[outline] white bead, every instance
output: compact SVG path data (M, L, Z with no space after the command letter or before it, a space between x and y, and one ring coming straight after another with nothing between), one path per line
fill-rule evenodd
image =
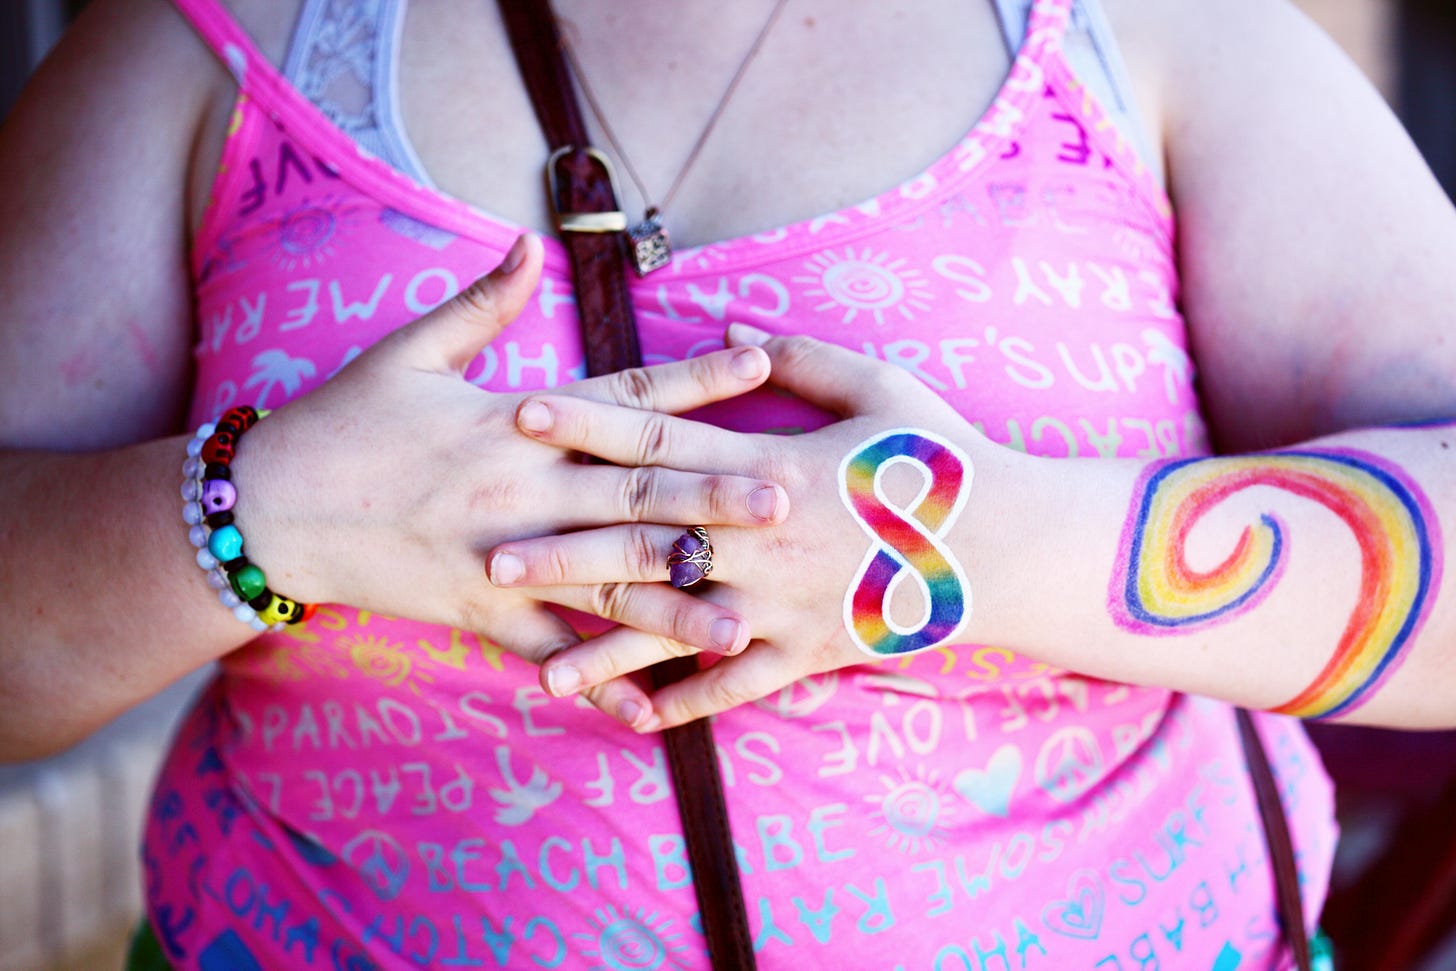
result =
M195 479L199 477L199 473L203 470L203 464L199 457L189 456L184 463L182 470L184 478Z
M270 631L270 626L264 621L256 615L246 623L255 631L261 633Z
M240 622L249 623L257 617L256 611L249 605L245 603L241 603L232 610L234 615Z
M199 549L206 546L210 532L208 528L200 524L191 526L189 533L189 540L194 547Z
M189 501L184 504L183 513L184 522L190 526L199 524L204 520L204 513L200 504L192 501Z
M206 439L195 438L189 441L186 450L187 457L199 457Z
M196 560L199 566L205 570L211 570L215 568L219 565L217 560L208 549L202 548L197 551Z
M215 591L220 591L230 588L230 583L225 572L220 568L215 568L207 573L207 580L210 587Z
M219 599L222 604L230 609L233 609L243 604L242 600L230 586L219 592Z
M194 479L185 479L180 488L181 495L184 500L196 500L200 498L202 490L201 483Z
M200 426L195 437L205 440L213 435L216 430L216 422L207 422Z

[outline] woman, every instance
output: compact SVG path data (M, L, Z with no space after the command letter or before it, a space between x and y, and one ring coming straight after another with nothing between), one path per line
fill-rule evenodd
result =
M713 712L756 948L763 967L1278 967L1281 956L1263 844L1227 702L1398 725L1447 724L1442 512L1453 507L1442 427L1346 431L1449 415L1452 365L1438 328L1451 296L1452 211L1378 100L1301 17L1276 2L1104 4L1036 3L1029 12L964 2L674 8L560 3L580 75L641 177L628 209L659 201L678 254L633 286L645 354L666 365L622 380L575 383L581 354L562 251L520 232L549 227L538 179L544 151L492 5L456 1L373 8L252 2L117 0L84 18L5 129L6 197L6 336L6 619L31 633L8 652L7 752L48 751L208 659L224 661L163 770L145 847L151 924L172 967L403 966L703 967L691 888L656 729ZM231 468L246 553L292 599L326 604L308 622L259 637L217 605L177 520L184 434L238 404L278 409L239 441ZM1296 721L1260 719L1285 791L1311 916L1323 894L1334 838L1327 785ZM660 584L674 540L698 522L711 534L713 573L701 597ZM686 682L649 696L625 672L686 649L732 655ZM146 579L125 586L71 554L81 536ZM574 624L544 603L588 611L620 625L577 647ZM1157 465L1207 453L1205 424L1221 451L1300 453ZM122 517L75 513L101 483ZM733 432L661 418L715 402L696 416ZM564 700L578 689L618 723ZM430 308L494 265L461 299ZM617 465L577 466L579 448Z

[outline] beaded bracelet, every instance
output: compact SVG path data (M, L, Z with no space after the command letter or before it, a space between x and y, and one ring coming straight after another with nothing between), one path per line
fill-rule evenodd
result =
M229 409L216 423L203 423L188 444L181 493L184 500L183 518L189 527L189 539L197 551L196 562L207 574L209 584L218 594L219 599L237 618L259 632L280 630L287 624L297 624L312 616L317 605L302 604L269 590L263 571L244 556L243 539L235 524L232 510L237 500L237 491L231 480L230 465L242 435L266 414L246 405Z

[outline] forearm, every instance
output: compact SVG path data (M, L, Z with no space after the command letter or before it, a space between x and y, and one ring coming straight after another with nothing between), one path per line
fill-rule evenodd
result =
M1456 506L1450 467L1455 428L1431 427L1349 432L1273 453L1156 463L1114 460L1046 460L984 451L963 524L949 538L963 559L975 600L965 638L1011 646L1053 664L1099 677L1163 686L1306 716L1414 727L1456 724L1456 677L1448 646L1456 635L1456 614L1440 570L1452 532L1440 513Z
M255 635L221 606L198 566L182 519L181 474L186 438L178 437L105 452L76 454L7 451L0 454L0 529L5 555L0 558L0 624L7 633L0 645L0 760L35 757L72 743L124 710Z

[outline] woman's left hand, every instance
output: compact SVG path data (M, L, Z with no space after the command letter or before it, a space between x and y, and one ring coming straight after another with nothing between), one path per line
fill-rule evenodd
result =
M787 489L793 511L785 524L761 529L713 528L712 578L698 587L704 596L748 618L754 639L746 649L652 695L653 717L638 723L639 730L657 730L711 715L766 696L806 676L877 659L846 628L846 600L870 551L883 547L850 509L850 494L840 482L844 459L888 430L914 428L908 440L951 452L950 464L959 465L975 450L978 473L1020 457L987 441L937 395L903 370L838 346L803 337L775 337L741 324L729 328L729 344L759 344L773 362L770 382L840 417L839 421L805 435L740 434L686 419L556 395L532 395L517 409L518 426L528 435L553 445L577 449L623 466L661 466L696 472L760 476ZM519 574L512 586L664 582L667 558L683 528L649 524L624 525L507 543L491 551L490 575ZM553 695L564 696L693 649L664 638L621 627L555 654L543 667L542 684ZM904 519L932 492L928 468L892 470L893 460L879 470L886 495ZM925 584L880 583L897 620L927 609ZM946 505L944 522L923 525L936 535L944 534L964 505L972 474L967 460L951 495L935 495L927 506ZM965 594L965 614L970 606L962 570L943 578ZM879 502L868 488L860 488L860 514Z

